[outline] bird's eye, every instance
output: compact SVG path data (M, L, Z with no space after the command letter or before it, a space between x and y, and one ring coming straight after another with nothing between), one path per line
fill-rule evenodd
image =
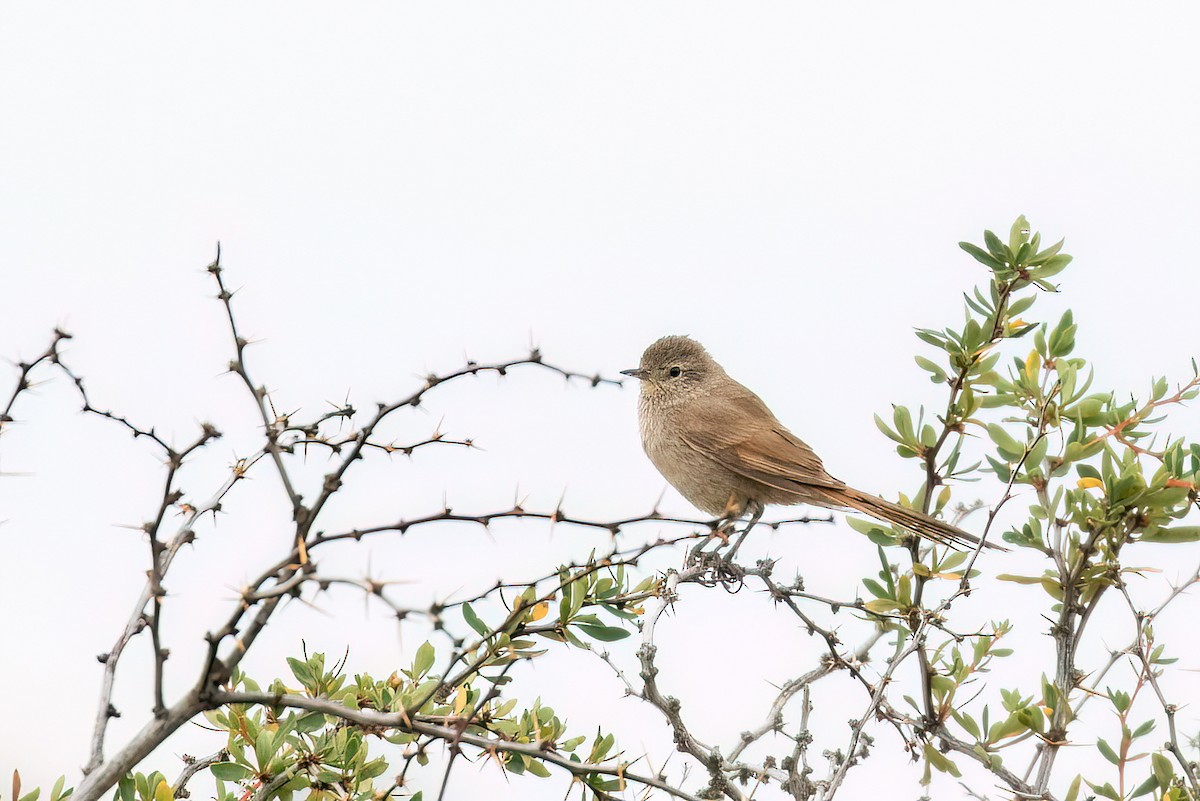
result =
M668 373L670 377L678 377L682 374L682 369L678 366L673 366L669 369Z

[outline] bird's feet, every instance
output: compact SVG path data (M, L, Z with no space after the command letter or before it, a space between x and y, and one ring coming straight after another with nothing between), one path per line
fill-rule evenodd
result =
M696 583L708 587L720 585L728 592L735 593L744 586L745 570L733 561L719 547L712 550L695 551L689 556L688 565L699 569L699 575L694 579Z
M700 542L689 554L688 564L704 569L698 582L706 586L721 584L728 592L737 592L744 584L745 571L734 560L738 551L762 515L762 507L755 507L747 524L739 531L736 526L738 518L733 512L715 522L712 534ZM720 543L710 549L706 547L715 539Z

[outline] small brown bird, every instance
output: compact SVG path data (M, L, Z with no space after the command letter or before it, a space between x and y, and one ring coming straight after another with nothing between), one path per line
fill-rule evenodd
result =
M833 509L851 509L911 531L934 542L960 547L975 547L980 539L943 521L852 488L826 472L818 455L780 422L757 395L727 375L699 343L685 336L666 336L646 348L638 368L621 372L640 380L639 422L643 448L660 473L691 503L706 513L732 520L750 513L749 532L768 504L792 505L801 503Z

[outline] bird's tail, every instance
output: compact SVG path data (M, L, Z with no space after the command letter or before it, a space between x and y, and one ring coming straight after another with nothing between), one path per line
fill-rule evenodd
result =
M843 492L838 493L838 500L845 506L879 520L897 525L931 541L959 549L973 549L978 546L981 539L950 524L915 510L907 508L846 486ZM1000 546L986 541L985 547L1000 550L1008 550Z

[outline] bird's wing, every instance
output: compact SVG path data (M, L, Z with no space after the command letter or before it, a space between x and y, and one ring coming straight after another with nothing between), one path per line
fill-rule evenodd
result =
M719 463L737 474L783 491L803 494L809 488L842 489L845 485L825 471L820 459L811 448L784 427L757 396L747 390L745 395L715 399L704 407L703 424L689 427L683 433L683 441L696 452Z

